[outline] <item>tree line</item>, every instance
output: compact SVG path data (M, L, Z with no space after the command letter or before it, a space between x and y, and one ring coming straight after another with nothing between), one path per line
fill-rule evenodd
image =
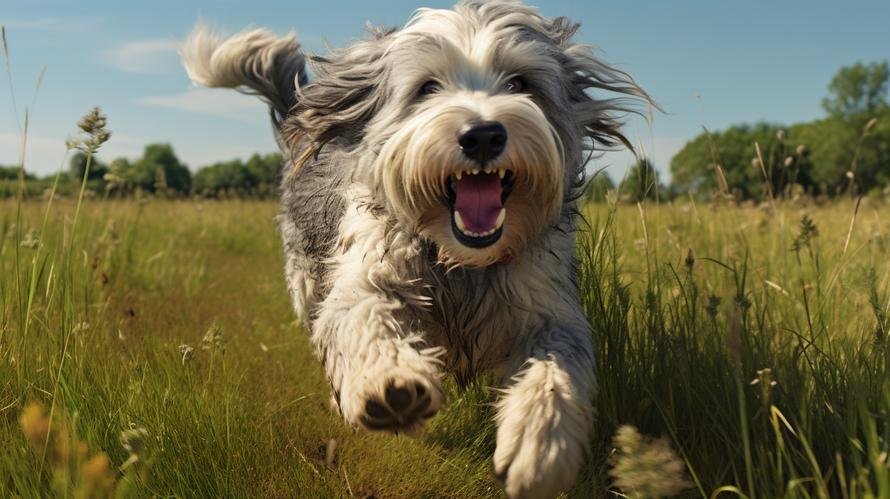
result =
M88 189L94 193L102 193L110 197L126 197L144 195L175 197L194 196L210 198L237 197L271 197L276 195L283 162L282 156L277 153L252 155L245 161L238 159L211 164L200 168L194 173L179 159L170 144L150 144L144 148L142 156L136 159L118 158L106 163L96 157L90 158L87 171L88 157L83 152L77 151L70 158L67 172L60 173L57 192L64 195L76 190L85 175ZM41 179L25 171L24 178L28 194L39 195L55 182L55 174ZM4 188L0 187L0 193L13 194L17 191L13 181L18 180L20 171L18 167L0 167L0 181L8 185Z
M860 62L840 69L830 82L828 95L822 102L825 116L814 121L787 125L768 123L743 124L712 132L706 129L682 148L670 162L671 184L663 184L658 171L648 159L642 158L635 163L617 186L604 174L595 175L588 183L584 196L589 200L603 200L610 191L627 201L692 195L702 199L761 200L805 195L834 197L841 195L890 194L890 105L888 99L890 68L887 61L867 63ZM141 157L133 160L118 158L107 164L93 157L87 173L87 157L79 151L71 157L69 171L60 176L58 192L65 194L78 185L86 173L89 191L122 197L143 194L171 196L228 197L271 197L276 195L282 164L281 154L255 154L248 159L219 162L200 168L194 174L179 160L170 144L153 144L146 146ZM0 195L17 192L11 185L19 178L20 168L0 166ZM52 185L54 178L39 179L24 171L24 180L29 194L39 194Z
M691 194L704 199L762 200L803 195L834 197L842 195L890 194L890 105L888 101L888 83L890 79L890 66L887 61L868 63L860 62L840 69L829 83L827 97L821 101L825 116L814 121L786 125L773 123L743 124L712 132L706 129L682 148L673 158L670 165L671 183L663 186L656 170L648 159L642 158L632 166L617 188L606 175L597 175L590 181L585 196L590 199L603 199L608 190L615 190L622 199L637 201L658 196L662 199Z

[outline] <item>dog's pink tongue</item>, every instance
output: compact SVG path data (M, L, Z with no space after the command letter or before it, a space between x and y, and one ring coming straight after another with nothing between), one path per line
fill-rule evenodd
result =
M467 231L479 233L484 233L494 228L503 205L501 200L502 190L500 179L497 173L488 174L480 173L475 175L464 174L460 180L456 180L453 185L456 197L454 205L455 210L458 211Z

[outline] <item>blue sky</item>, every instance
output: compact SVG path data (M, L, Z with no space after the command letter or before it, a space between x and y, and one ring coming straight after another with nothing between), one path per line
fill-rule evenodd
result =
M102 105L114 135L100 155L104 159L138 156L146 142L169 142L193 170L210 162L275 150L263 105L233 92L197 89L189 83L176 57L175 47L199 17L230 32L249 25L268 27L281 33L294 29L309 52L324 53L325 42L338 47L361 36L365 22L399 27L417 6L448 7L454 2L391 0L372 2L353 0L243 2L230 0L127 2L122 1L2 0L0 23L6 26L18 113L31 112L26 168L43 174L56 170L64 157L64 141L81 115L93 105ZM748 2L708 1L537 1L537 5L546 16L565 15L583 24L577 39L599 46L605 58L633 75L667 111L655 116L651 127L643 120L633 120L626 131L664 172L673 154L705 126L715 131L737 123L763 120L785 123L814 119L822 115L820 104L832 75L841 65L890 58L890 4L887 0ZM20 152L20 130L5 78L0 81L0 164L17 164ZM618 179L631 161L629 154L612 153L596 162ZM35 83L43 65L47 67L42 86L35 97Z

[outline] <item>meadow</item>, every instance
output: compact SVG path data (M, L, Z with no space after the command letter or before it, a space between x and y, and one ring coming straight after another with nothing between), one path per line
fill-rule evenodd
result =
M282 273L282 259L273 201L107 200L47 199L0 202L0 496L45 497L165 496L242 497L496 497L503 494L491 474L493 392L482 378L464 389L448 379L448 405L418 438L357 432L345 427L329 407L329 389L290 305ZM587 226L579 235L582 297L594 330L598 356L597 422L587 466L568 497L649 497L679 493L689 497L890 497L888 450L890 287L890 220L881 216L889 208L879 200L837 201L819 206L809 199L744 206L679 200L669 203L622 204L612 201L586 207Z

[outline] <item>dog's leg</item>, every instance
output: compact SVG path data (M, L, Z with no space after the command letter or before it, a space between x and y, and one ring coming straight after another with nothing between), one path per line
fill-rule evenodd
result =
M400 235L387 234L386 218L358 196L349 196L355 201L348 206L341 224L336 253L332 260L328 277L330 291L320 305L312 329L312 340L322 360L343 417L350 424L372 430L412 431L422 425L423 420L435 414L442 404L439 368L439 348L423 348L423 339L418 331L413 331L412 311L422 307L417 284L408 273L408 262L418 254L418 246Z
M526 357L520 368L516 370L497 405L497 443L494 459L495 473L503 481L508 497L552 497L572 484L584 460L593 416L592 396L595 389L594 363L590 330L579 310L577 319L543 325L529 336L528 342L520 349Z

